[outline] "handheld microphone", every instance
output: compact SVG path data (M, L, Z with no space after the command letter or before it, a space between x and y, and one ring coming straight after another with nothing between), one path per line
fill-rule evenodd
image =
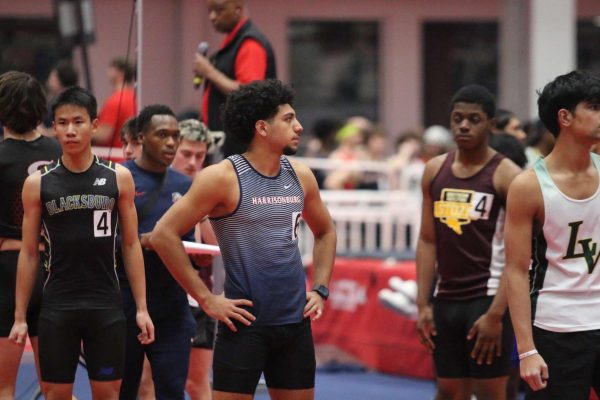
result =
M203 56L207 56L209 47L209 43L205 41L199 43L197 50L198 54L199 54ZM196 74L193 80L194 87L197 91L199 89L203 82L203 77Z

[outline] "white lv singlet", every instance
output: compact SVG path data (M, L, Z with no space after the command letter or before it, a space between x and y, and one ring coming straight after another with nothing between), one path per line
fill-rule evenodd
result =
M560 191L550 177L544 159L539 159L533 166L543 194L545 220L543 224L543 230L534 239L534 250L531 270L532 282L531 298L533 325L542 329L557 332L573 332L600 329L600 267L598 263L600 252L600 186L590 198L579 200L570 198ZM600 157L592 153L593 163L600 174Z

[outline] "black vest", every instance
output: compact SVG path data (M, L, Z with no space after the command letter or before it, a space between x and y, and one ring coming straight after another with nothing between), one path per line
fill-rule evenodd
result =
M274 53L269 42L265 36L254 26L250 20L247 20L240 28L235 36L225 47L221 49L210 58L214 66L228 77L235 80L235 59L244 40L251 38L260 43L266 51L267 55L267 66L265 79L276 78L276 69ZM206 88L211 87L208 104L208 127L210 130L219 131L223 130L223 126L220 113L220 107L225 101L226 96L208 81ZM245 151L241 145L237 143L232 143L231 138L226 137L225 143L223 151L225 157L232 154Z

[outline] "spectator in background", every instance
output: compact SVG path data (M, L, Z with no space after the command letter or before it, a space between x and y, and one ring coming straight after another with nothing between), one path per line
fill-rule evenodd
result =
M69 60L61 60L53 67L49 74L46 82L46 86L48 103L48 111L44 119L43 124L45 128L45 134L48 136L53 136L54 134L52 127L52 115L50 111L50 104L59 93L67 87L77 85L79 80L79 73Z
M99 146L116 147L121 147L119 131L126 120L136 115L137 111L137 107L133 85L136 72L134 65L127 60L122 58L117 58L112 60L108 69L107 73L113 92L104 104L99 113L99 126L94 137L94 144Z
M408 190L420 196L420 182L424 166L424 162L422 158L423 146L422 134L416 130L401 133L396 145L396 154L389 158L388 162L394 176L393 189Z
M545 157L552 151L555 142L555 138L539 119L532 124L526 141L527 145L526 144L525 152L527 159L527 166L530 167L541 157Z
M123 156L124 160L132 160L140 156L142 151L142 143L140 137L139 138L140 133L137 126L137 120L134 116L126 121L122 126L120 132L120 139L122 144Z
M366 133L364 146L365 150L365 155L364 160L369 161L382 162L386 161L386 153L388 148L387 137L387 133L382 127L378 126ZM365 189L369 190L388 189L390 184L386 180L386 171L363 171L359 177L356 189Z
M433 125L426 129L423 135L423 152L422 156L425 162L437 156L445 153L454 149L455 145L452 134L447 128L439 125Z
M303 156L309 158L327 158L335 148L335 134L341 127L342 123L335 119L325 118L316 121L313 128L313 137L308 138L306 146L303 149ZM320 189L324 188L322 187L327 173L322 169L312 169Z
M276 77L275 57L269 41L247 17L246 0L208 0L209 19L216 31L227 35L219 50L209 58L201 54L196 54L193 68L196 75L202 77L206 81L202 100L201 113L204 122L210 131L224 131L220 115L220 107L225 101L225 95L239 88L243 84L253 81ZM223 152L223 157L244 152L246 147L238 143L231 137L226 137Z
M335 139L339 146L330 154L329 159L341 161L339 163L346 164L355 161L365 159L366 155L363 146L365 133L361 126L349 122L336 132ZM331 170L324 181L324 188L332 190L349 189L354 189L357 187L360 175L360 171L348 169Z
M520 121L513 112L503 109L498 109L496 112L496 127L497 129L515 137L518 140L522 142L526 139L527 136L522 126Z
M513 136L506 133L502 132L497 134L492 135L490 139L490 147L507 157L521 168L524 168L527 164L527 158L522 144Z

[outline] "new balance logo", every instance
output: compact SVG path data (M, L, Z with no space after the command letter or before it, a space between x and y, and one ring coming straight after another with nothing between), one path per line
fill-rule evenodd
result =
M93 184L93 186L102 186L106 184L106 178L96 178Z
M284 187L282 188L287 189L291 187L291 184L287 184L289 185L284 185Z

